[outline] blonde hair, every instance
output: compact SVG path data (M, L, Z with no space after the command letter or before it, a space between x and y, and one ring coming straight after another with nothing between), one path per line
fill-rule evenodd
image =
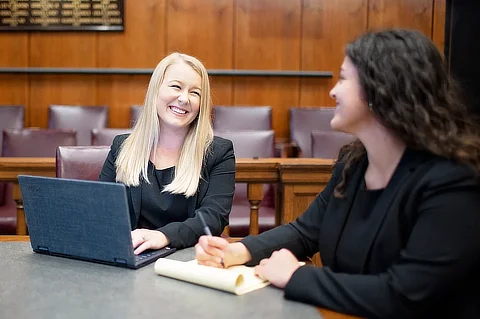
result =
M159 138L159 121L157 113L157 97L167 69L174 64L182 62L187 64L201 76L201 85L200 110L198 116L190 125L189 130L184 141L176 167L173 181L161 191L177 194L183 194L187 197L193 196L197 191L199 182L202 177L201 172L204 158L213 140L213 130L211 120L211 107L210 85L207 71L199 60L191 56L175 52L165 57L156 67L150 80L142 110L130 136L124 141L116 161L116 180L128 186L139 186L141 178L148 183L147 170L151 152L156 149Z

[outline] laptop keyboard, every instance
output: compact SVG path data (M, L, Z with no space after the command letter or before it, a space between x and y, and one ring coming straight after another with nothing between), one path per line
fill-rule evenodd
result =
M139 262L156 254L155 250L154 252L143 253L139 255L136 255L135 258L135 262Z

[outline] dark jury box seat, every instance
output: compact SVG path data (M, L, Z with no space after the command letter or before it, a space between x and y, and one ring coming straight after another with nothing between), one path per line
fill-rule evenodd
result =
M269 106L215 106L213 109L213 126L215 131L233 131L256 130L272 130L272 108Z
M335 131L311 131L312 157L317 158L336 159L342 146L348 144L356 138L353 135Z
M57 149L56 158L56 177L65 178L97 181L110 148L109 146L62 146Z
M104 129L92 129L91 134L91 145L98 146L102 145L106 145L110 146L112 143L114 138L118 135L124 134L127 133L131 133L132 129L122 129L110 128L106 128Z
M98 129L107 127L108 115L108 107L104 106L81 106L59 105L50 105L48 111L48 127L56 129L72 129L77 131L77 145L91 145L91 129Z
M295 150L293 156L298 157L311 157L311 132L315 130L331 131L330 122L334 114L335 108L331 107L312 107L308 108L292 107L289 114L290 118L290 140Z
M268 158L273 157L274 151L274 130L268 130L266 131L215 131L215 135L231 140L233 143L236 158L251 158L255 157L262 158ZM232 208L229 219L229 235L235 237L242 237L249 234L250 214L250 205L247 195L247 184L238 182L235 186L235 193ZM275 208L275 198L276 186L269 184L264 185L264 199L260 202L259 217L259 231L261 232L275 227L275 217L276 213Z

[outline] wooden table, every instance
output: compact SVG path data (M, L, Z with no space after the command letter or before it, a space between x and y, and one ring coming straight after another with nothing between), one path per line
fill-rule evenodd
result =
M353 319L357 318L358 319L358 317L351 316L344 314L339 313L329 310L321 308L317 308L320 314L326 319ZM0 244L1 246L1 242L28 242L29 240L29 236L15 235L7 236L3 235L5 236L0 235ZM238 240L238 238L231 238L233 239L228 240L233 242Z

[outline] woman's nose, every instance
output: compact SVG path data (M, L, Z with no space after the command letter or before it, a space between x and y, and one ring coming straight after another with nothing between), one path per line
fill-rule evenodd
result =
M188 94L184 92L183 92L179 95L178 100L181 105L189 104L187 103L189 103Z
M335 87L337 86L335 86L330 90L329 95L331 99L336 99Z

